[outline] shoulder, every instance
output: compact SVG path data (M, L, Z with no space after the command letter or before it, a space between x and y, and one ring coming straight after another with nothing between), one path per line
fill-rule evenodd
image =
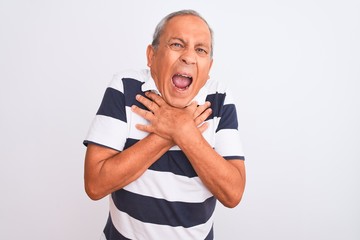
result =
M113 88L122 92L124 92L124 86L129 85L140 85L142 84L149 78L150 74L149 70L145 69L136 70L132 69L126 69L128 70L123 70L115 73L112 78L110 82L108 87Z
M204 87L205 87L209 95L210 94L221 93L226 93L226 85L223 83L215 79L210 78L206 83Z
M208 97L213 98L220 98L224 100L223 104L229 104L234 102L233 93L235 90L230 89L229 85L226 83L213 79L209 79L206 84L205 86L207 93Z

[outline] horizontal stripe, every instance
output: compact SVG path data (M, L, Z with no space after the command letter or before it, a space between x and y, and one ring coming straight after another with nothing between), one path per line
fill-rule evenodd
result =
M124 93L124 89L123 85L122 76L118 74L115 74L110 82L108 86L110 88L112 88L122 93Z
M113 75L113 77L108 86L117 90L124 93L124 89L123 80L126 79L131 79L140 83L140 85L145 82L146 79L149 79L150 75L150 74L149 70L145 69L143 69L139 71L137 70L125 70L117 73Z
M128 214L132 217L140 221L150 223L173 226L173 227L180 226L187 228L195 226L207 222L212 215L215 207L216 201L215 197L210 197L210 198L201 203L170 202L163 199L160 199L144 196L129 192L123 189L117 191L112 193L111 195L117 209ZM126 204L123 203L126 198Z
M148 121L132 111L130 107L126 107L126 111L128 118L128 124L129 128L128 129L127 138L131 139L135 139L137 140L145 138L148 134L147 132L138 130L136 127L136 124L148 125L149 123ZM129 145L126 145L126 149L128 146Z
M216 135L215 151L217 151L220 155L224 157L231 156L244 156L244 154L240 137L239 131L234 129L223 129L216 133L217 137Z
M111 214L109 214L108 220L103 232L104 234L102 237L102 239L108 240L106 239L113 240L130 240L130 239L125 237L120 233L119 232L113 224L111 217Z
M143 109L145 109L145 107L136 100L136 95L139 94L145 96L141 89L143 82L139 81L135 79L129 78L123 78L122 81L123 83L126 103L125 103L127 107L131 107L132 105L136 105Z
M168 151L149 167L149 169L157 171L168 172L178 175L186 176L191 178L197 176L197 174L186 156L182 151Z
M226 95L223 105L233 104L234 102L233 94L231 94L231 91L227 90L226 93ZM234 90L236 90L235 88Z
M224 159L227 160L245 160L245 157L243 156L225 156Z
M150 71L146 69L137 70L131 69L127 69L129 70L125 70L115 73L117 74L114 74L112 79L110 82L109 87L115 88L116 89L122 92L124 92L123 89L122 80L127 78L136 80L143 83L144 82L150 77Z
M147 170L138 180L131 183L124 188L125 190L141 195L148 196L161 199L165 199L168 201L177 201L191 203L191 202L196 203L203 202L210 197L213 196L210 191L206 188L202 182L199 177L195 177L191 178L177 175L167 172L158 172L151 170ZM175 188L171 186L177 186Z
M120 150L113 148L109 146L107 146L94 142L86 140L85 139L83 143L86 147L87 146L90 144L98 145L99 146L108 148L118 151Z
M99 144L100 145L115 149L119 151L122 151L125 144L127 132L127 124L120 120L111 117L100 115L96 115L89 130L87 137L84 143L90 142Z
M215 131L217 124L217 123L219 120L216 116L215 118L207 120L206 122L208 125L207 129L202 133L202 134L205 139L213 149L215 142Z
M193 177L197 176L196 172L195 171L184 153L180 150L170 150L172 151L168 151L164 154L155 162L148 168L155 171L165 172L169 172L178 175L180 175L188 177ZM127 139L125 145L124 149L126 149L130 147L134 144L138 142L140 140L131 139Z
M222 84L225 82L217 81L214 79L210 78L206 83L202 89L206 89L207 93L218 93L222 94L226 92L226 88L225 84Z
M216 132L222 129L238 129L238 125L237 114L236 109L234 104L227 104L229 105L224 105L221 113L221 117Z
M125 105L124 106L125 101L125 97L123 93L115 89L111 88L107 88L103 97L102 102L98 110L97 115L102 115L107 116L126 122L126 118Z
M127 238L132 239L140 240L157 239L205 239L212 230L213 222L213 215L204 223L199 225L188 228L180 227L182 226L174 227L165 225L161 225L150 223L142 222L117 209L111 197L110 199L110 213L113 224L120 234ZM177 218L176 214L173 213L171 218Z
M209 101L211 104L212 113L211 114L207 119L212 119L215 117L220 117L221 110L223 105L226 94L222 93L219 93L217 92L213 94L209 94L206 98L206 101Z
M108 240L106 239L113 240L130 240L119 233L113 224L112 221L108 221L108 223L107 223L103 233L101 234L100 239L101 240ZM214 238L213 231L213 227L212 227L208 235L204 240L213 240ZM161 236L161 233L160 234Z

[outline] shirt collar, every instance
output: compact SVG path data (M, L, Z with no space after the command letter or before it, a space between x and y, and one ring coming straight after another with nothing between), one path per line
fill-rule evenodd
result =
M157 87L154 80L153 79L151 75L150 71L148 71L148 76L145 81L141 88L143 92L149 91L153 91L158 94L161 95L157 88Z

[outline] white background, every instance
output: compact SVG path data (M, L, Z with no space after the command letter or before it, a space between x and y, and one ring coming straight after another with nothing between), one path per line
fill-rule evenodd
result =
M199 11L208 21L215 32L214 64L211 76L227 83L236 94L240 124L246 156L248 180L245 195L240 205L234 209L227 209L218 204L215 226L215 236L221 240L329 240L333 239L360 240L360 96L360 1L342 0L268 1L264 0L244 1L148 1L90 0L74 1L32 0L0 0L0 192L0 239L42 239L47 240L98 239L107 218L107 198L94 202L87 198L83 188L83 161L85 148L82 143L108 83L115 72L127 68L146 68L145 49L151 41L153 30L162 17L172 11L189 8Z

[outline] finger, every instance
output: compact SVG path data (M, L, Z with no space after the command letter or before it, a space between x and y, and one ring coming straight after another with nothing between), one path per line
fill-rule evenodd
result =
M196 110L198 106L198 103L195 101L192 102L188 105L185 107L188 111L195 113Z
M153 131L153 129L151 125L147 125L137 124L135 126L138 130L150 133L154 132Z
M143 96L138 94L137 96L136 94L136 100L141 103L148 109L152 112L154 112L160 107L157 104L150 99L147 98Z
M206 122L205 122L198 127L198 128L201 133L206 132L204 131L208 128L209 124Z
M207 109L210 107L211 103L207 101L208 102L206 102L202 105L200 105L197 107L195 112L194 113L194 118L198 117L200 115Z
M134 104L131 108L132 111L145 119L151 122L154 118L154 117L153 113L147 110L143 109L140 108L135 105Z
M194 119L196 126L197 126L204 122L211 114L212 113L212 109L210 108L207 109L200 114L199 116Z
M188 108L194 108L198 107L198 102L196 101L194 101L190 103L187 107Z
M161 96L157 94L153 93L155 92L147 91L149 92L145 92L145 95L152 100L159 106L162 106L165 102Z

